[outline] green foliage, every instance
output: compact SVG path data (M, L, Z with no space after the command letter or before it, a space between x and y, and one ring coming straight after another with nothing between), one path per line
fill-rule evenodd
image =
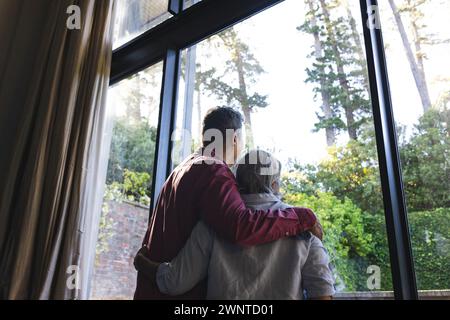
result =
M379 266L381 271L381 290L392 290L392 281L386 228L384 214L366 214L348 199L341 200L329 193L318 193L314 196L297 193L288 192L284 200L292 205L309 207L315 211L323 225L325 236L324 242L336 271L337 277L337 286L347 291L361 290L366 291L367 269L369 265ZM450 274L447 269L450 264L450 208L431 211L417 212L410 212L409 219L414 259L419 290L430 290L450 288Z
M363 133L358 141L351 140L346 146L339 147L335 146L328 148L328 157L316 166L312 165L307 165L303 166L297 163L291 163L291 171L296 177L288 175L284 177L284 184L289 186L290 190L294 192L300 192L312 195L318 192L330 192L342 200L348 197L364 211L374 213L378 213L383 211L382 195L381 190L375 144L371 130L366 129Z
M322 129L332 130L335 134L347 128L350 139L356 139L356 135L370 117L370 104L365 61L361 61L362 46L357 33L353 24L354 20L349 10L349 17L343 17L339 14L335 19L332 13L341 6L335 1L307 0L305 2L309 8L304 24L298 27L299 31L313 35L315 41L314 50L309 56L312 60L311 66L306 69L307 77L304 82L312 84L316 100L320 95L322 113L316 113L319 121L315 125L316 132Z
M310 196L300 193L294 194L290 193L286 194L285 201L291 205L307 207L311 208L318 216L322 224L326 236L324 240L324 244L328 251L330 256L331 262L336 269L338 277L337 282L337 286L345 286L345 291L360 290L366 286L366 269L368 265L361 257L365 257L374 250L372 243L372 236L365 231L363 221L363 212L348 199L342 201L330 193L324 193L318 192L316 196Z
M438 209L432 211L414 212L409 213L409 222L417 282L419 290L427 290L446 289L450 288L450 275L449 271L450 261L450 208ZM382 277L381 290L391 290L391 276L389 260L389 255L386 230L384 216L380 215L366 215L364 224L367 231L372 234L373 244L375 250L368 255L373 264L380 266Z
M153 173L153 167L156 138L156 128L152 126L145 120L133 121L125 117L119 117L116 121L113 130L110 154L110 158L108 166L107 181L108 185L114 182L123 182L125 170L137 172L145 172L149 174Z
M290 164L291 174L283 178L284 182L292 192L300 192L312 195L318 191L331 192L341 200L348 197L363 210L374 214L383 212L382 194L373 128L366 126L362 131L358 141L350 141L346 146L332 147L328 149L328 157L317 165L304 165L294 162ZM406 139L404 130L399 126L401 134L400 150L403 178L408 208L410 212L450 206L450 137L448 129L448 111L430 110L421 117L410 138Z
M127 201L137 203L146 206L150 205L149 189L151 185L151 177L148 173L144 172L135 172L124 169L123 183L121 183L116 181L106 186L104 198L104 201L114 201L118 202Z
M450 208L444 209L437 209L433 211L413 212L409 214L409 220L411 228L411 234L414 260L415 264L417 281L419 289L426 290L450 288L450 274L449 270L450 264Z
M150 205L150 200L149 195L151 184L151 177L149 173L143 172L135 172L125 169L124 174L123 192L126 196L127 200L134 202L138 202L144 205Z
M373 265L380 267L381 277L380 290L387 291L393 291L392 282L392 277L390 265L390 258L389 254L387 232L384 213L378 214L368 214L364 215L364 224L366 232L372 235L372 243L374 250L367 255L366 259Z
M96 258L101 253L109 250L108 243L109 239L114 236L114 222L110 215L110 202L113 201L117 202L128 201L140 204L146 206L150 205L150 196L151 187L156 136L156 128L149 125L147 121L138 114L139 107L137 102L133 103L130 99L130 106L134 105L134 113L125 117L121 117L117 118L113 129L109 161L107 175L107 183L105 187L102 209L100 219L98 239L96 249Z
M416 127L410 140L403 143L400 149L405 189L408 206L411 210L417 211L450 206L450 138L448 126L448 112L435 110L430 110L419 119L419 123Z
M392 290L392 285L386 229L374 136L371 129L366 127L358 141L350 141L346 146L329 148L329 156L319 164L303 166L295 162L290 165L291 169L283 178L283 187L289 201L298 205L309 206L316 211L320 219L324 219L325 241L334 251L334 262L339 275L346 286L346 290L367 290L364 279L368 279L363 266L376 265L381 269L381 290ZM419 288L424 290L449 288L448 268L449 264L449 244L450 222L449 218L450 148L448 126L448 110L430 110L421 117L412 134L408 138L402 127L398 127L401 134L400 150L407 203L408 207L413 249ZM364 234L371 238L367 244L370 250L361 253L356 245L346 246L336 240L340 237L339 231L345 232L347 223L362 224ZM342 210L347 210L349 215L362 218L354 220L338 218L331 228L329 215L322 213L328 209L331 215L343 216ZM331 196L334 201L323 197L324 193Z

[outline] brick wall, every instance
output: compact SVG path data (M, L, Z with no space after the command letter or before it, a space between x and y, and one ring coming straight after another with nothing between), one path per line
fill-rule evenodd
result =
M102 252L96 256L94 271L91 286L91 299L132 299L134 293L136 282L136 272L133 265L133 260L136 253L140 247L147 228L149 209L145 207L125 202L120 203L111 201L108 204L110 210L108 216L113 222L112 235L107 241L106 251Z

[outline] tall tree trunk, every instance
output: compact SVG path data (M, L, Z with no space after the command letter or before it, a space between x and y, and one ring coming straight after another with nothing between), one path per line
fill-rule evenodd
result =
M245 126L246 140L246 145L249 149L253 149L254 147L254 143L252 127L251 116L251 110L248 108L242 108L245 119L244 126Z
M408 60L411 70L413 74L414 78L421 100L424 112L428 111L431 106L431 101L428 88L424 74L420 69L419 64L416 60L408 38L404 24L402 18L394 1L395 0L388 0L394 16L397 25ZM423 60L422 62L422 70L423 68Z
M234 57L235 61L239 84L239 89L242 95L241 104L242 111L244 115L245 119L244 124L245 124L246 138L246 143L248 148L254 148L254 142L252 126L251 119L251 113L252 111L248 101L247 88L245 80L245 75L242 57L238 49L236 47Z
M244 125L246 133L246 144L248 148L254 148L254 142L251 118L252 108L248 100L247 86L244 65L244 59L242 55L238 37L237 36L236 31L232 29L228 32L219 34L219 36L227 47L229 48L232 55L232 62L234 65L238 79L239 89L239 95L235 98L240 104L244 118Z
M424 81L425 85L427 88L426 90L428 91L425 71L424 64L424 53L423 53L421 40L418 27L415 21L411 22L411 26L413 33L415 49L415 54L420 75Z
M411 22L411 27L413 34L414 41L415 53L417 64L421 78L423 79L427 94L429 93L427 82L425 71L424 62L424 53L422 47L422 37L421 39L418 23L420 23L417 16L410 12ZM407 3L408 5L413 11L418 10L410 0L408 0ZM430 105L431 107L431 102Z
M362 42L361 37L358 31L356 21L352 13L349 5L348 0L344 0L344 6L345 6L351 30L352 37L354 42L356 46L356 52L358 56L359 63L362 69L363 76L364 82L364 87L367 91L368 94L370 94L370 86L369 82L367 65Z
M332 49L336 59L337 70L338 74L339 82L344 91L345 95L345 101L343 107L345 111L345 115L347 124L347 131L350 139L355 140L357 139L357 132L355 126L355 122L352 101L351 103L350 96L350 90L345 72L344 71L344 65L338 48L336 36L335 36L331 22L329 11L327 6L324 0L319 0L321 8L323 13L328 35L330 39L332 45Z
M320 38L319 33L316 29L317 25L317 22L313 0L307 0L308 5L311 13L311 17L310 22L315 31L313 33L315 44L315 55L316 59L320 59L323 55L323 51L322 44ZM334 116L330 105L330 95L326 87L325 79L322 77L320 81L322 105L321 109L324 113L325 119L330 119ZM327 145L332 147L336 142L336 132L335 128L331 127L325 128Z
M126 116L127 118L135 123L139 123L142 119L141 111L142 97L141 84L141 80L138 76L131 80L135 82L135 86L131 88L133 94L131 100L127 101L126 112Z

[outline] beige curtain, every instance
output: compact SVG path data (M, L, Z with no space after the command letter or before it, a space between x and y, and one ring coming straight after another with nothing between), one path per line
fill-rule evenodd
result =
M82 295L80 288L74 287L77 268L82 264L81 256L87 234L91 239L88 211L82 210L89 166L88 152L92 149L94 129L104 115L104 106L109 79L112 39L113 0L0 0L0 175L0 299L77 299ZM78 5L81 10L81 29L70 30L65 26L69 15L66 9L71 5Z

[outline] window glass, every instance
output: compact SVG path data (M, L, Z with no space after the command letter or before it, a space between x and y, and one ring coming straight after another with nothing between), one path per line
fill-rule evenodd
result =
M423 298L448 296L450 287L450 138L449 132L450 114L450 65L448 61L450 50L450 29L442 26L447 25L450 14L450 1L412 0L390 0L380 2L381 23L386 47L386 53L395 120L396 120L402 168L418 288Z
M287 0L243 22L183 51L181 73L172 159L175 166L186 156L201 146L201 121L208 109L215 106L230 106L240 111L245 116L246 148L260 148L273 153L283 163L282 180L284 201L292 205L310 207L317 213L325 230L325 245L330 255L340 297L393 298L386 231L374 131L368 87L368 79L358 1Z
M169 0L117 0L113 47L115 49L146 31L154 27L172 16L168 11Z
M141 246L142 238L146 231L149 217L150 199L157 130L162 77L162 62L120 82L110 89L108 93L108 118L103 143L110 145L108 165L98 238L96 245L96 253L94 269L91 286L91 299L132 299L136 283L136 272L133 265L134 256Z

